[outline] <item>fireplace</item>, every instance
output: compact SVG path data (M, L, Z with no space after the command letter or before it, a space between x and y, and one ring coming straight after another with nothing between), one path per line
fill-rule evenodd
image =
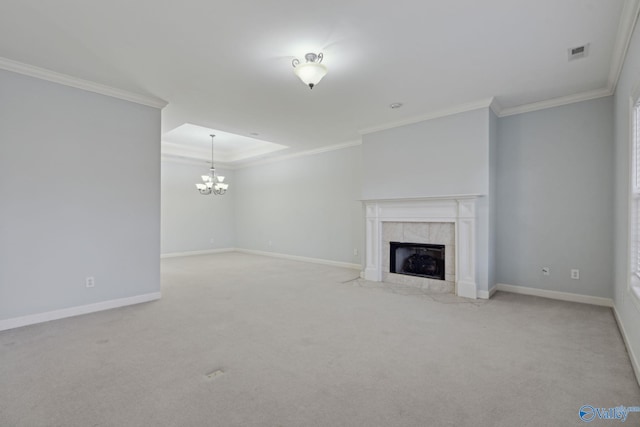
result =
M373 281L383 281L431 289L450 288L456 295L471 298L489 298L489 291L478 291L476 260L483 253L478 253L476 222L476 202L482 196L476 195L454 195L408 199L388 199L364 200L366 220L366 255L365 268L362 274L365 279ZM408 242L438 244L446 246L445 280L409 275L390 273L390 252L389 247L391 242ZM482 263L486 262L486 258L481 258Z
M390 252L389 257L390 261L390 265L389 269L390 273L409 275L441 280L445 280L445 245L416 243L396 242L390 242Z

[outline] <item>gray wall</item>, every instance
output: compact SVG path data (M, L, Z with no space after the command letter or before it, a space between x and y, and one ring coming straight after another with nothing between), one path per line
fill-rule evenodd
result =
M376 199L465 194L489 194L489 134L488 109L484 108L364 135L363 140L363 182L362 195L363 199Z
M201 176L209 173L209 165L205 163L198 164L171 160L163 160L161 171L162 181L161 224L161 250L162 254L228 248L235 247L236 240L235 235L234 198L238 191L234 177L234 171L217 168L217 172L225 177L225 182L229 183L229 191L223 196L210 195L206 196L199 193L194 184L201 181Z
M498 124L497 193L497 228L496 232L497 268L497 281L501 283L602 297L611 297L612 271L613 159L613 113L612 98L608 97L502 118ZM574 268L580 269L580 280L570 280L570 271ZM542 276L541 267L550 267L551 276Z
M628 50L627 57L617 87L615 95L615 283L613 295L616 310L627 334L628 344L635 355L637 364L640 354L640 311L632 301L627 286L630 268L628 262L627 245L630 231L628 226L629 192L629 146L630 142L629 127L629 100L634 88L640 86L640 30L637 24Z
M236 170L235 174L237 247L356 264L361 264L364 216L359 198L361 187L361 145L314 155L300 157ZM353 250L358 249L358 255L354 257Z
M159 291L160 209L160 110L4 71L0 72L0 320ZM85 288L85 276L95 276L95 288Z

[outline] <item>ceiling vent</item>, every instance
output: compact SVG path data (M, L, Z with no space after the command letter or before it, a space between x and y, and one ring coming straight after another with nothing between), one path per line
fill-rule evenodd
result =
M586 57L588 55L589 43L584 45L571 48L568 49L568 60L570 61Z

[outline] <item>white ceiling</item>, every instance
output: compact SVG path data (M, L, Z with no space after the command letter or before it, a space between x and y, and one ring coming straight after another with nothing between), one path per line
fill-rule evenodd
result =
M275 154L288 154L358 140L361 132L479 105L487 105L492 97L505 109L582 93L609 90L626 34L617 34L626 0L396 0L392 2L364 0L327 0L320 2L293 0L250 1L234 0L114 0L106 1L68 0L1 0L0 5L0 56L123 90L164 99L170 104L163 110L163 137L169 144L191 144L175 139L172 130L186 123L244 136L249 136L290 147ZM303 57L306 52L322 52L329 74L311 91L294 75L290 60ZM590 42L588 58L568 62L566 49ZM403 102L403 108L389 109L392 102ZM208 137L201 142L200 151L210 146Z

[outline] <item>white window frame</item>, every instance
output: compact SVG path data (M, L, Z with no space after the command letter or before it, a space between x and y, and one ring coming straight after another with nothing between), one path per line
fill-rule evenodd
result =
M628 290L637 308L640 310L640 81L632 93L629 103L630 118L629 135L630 172L629 193L629 261L630 273L628 283Z

